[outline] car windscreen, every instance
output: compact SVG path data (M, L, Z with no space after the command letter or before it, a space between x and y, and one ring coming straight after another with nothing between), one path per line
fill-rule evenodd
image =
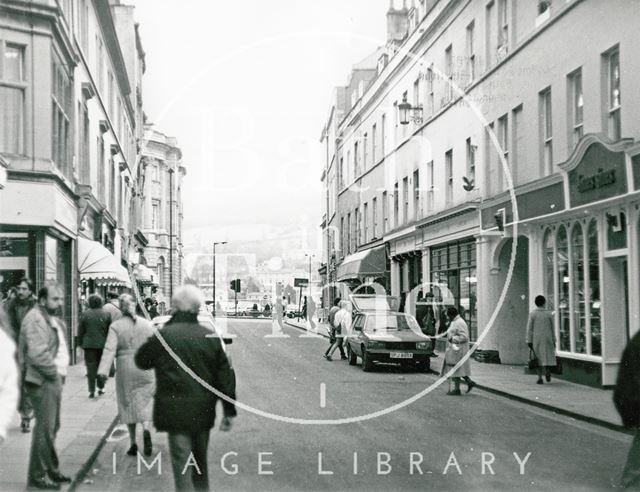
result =
M411 331L417 333L422 333L416 320L411 316L400 314L376 314L368 316L365 325L365 331L371 332L378 331Z

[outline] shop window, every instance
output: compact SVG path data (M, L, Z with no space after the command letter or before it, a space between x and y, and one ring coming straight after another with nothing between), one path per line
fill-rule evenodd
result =
M584 237L581 225L577 222L572 229L572 258L573 264L572 268L573 272L573 313L574 325L573 323L575 346L575 352L580 353L586 353L586 311L584 260Z
M615 250L627 248L626 219L624 212L618 213L606 213L607 231L607 246L608 250Z
M600 272L599 261L598 232L596 220L592 220L589 226L587 235L588 247L588 262L589 290L589 314L590 328L591 350L591 355L602 355L601 338L601 312L600 289L600 281L599 274Z
M0 106L3 110L0 114L0 151L13 154L22 154L24 150L25 93L26 87L24 64L24 48L6 43L0 40Z
M554 284L554 266L555 262L554 243L554 236L552 230L548 229L545 233L544 238L544 276L545 280L544 284L545 288L545 296L547 299L547 307L552 309L555 304L554 295L555 291Z
M557 291L558 297L558 303L557 314L558 318L559 348L563 351L570 351L571 347L570 342L570 314L569 307L570 278L568 252L568 241L566 227L560 226L556 239L556 258L558 277Z

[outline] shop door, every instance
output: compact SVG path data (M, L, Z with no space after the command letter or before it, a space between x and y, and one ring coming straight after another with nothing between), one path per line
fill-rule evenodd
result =
M624 337L625 347L630 337L629 309L628 278L628 261L626 256L623 256L606 259L610 281L610 286L609 291L614 291L609 298L610 303L614 303L608 306L610 316L614 317L613 322L617 324L622 328L619 332L621 337Z

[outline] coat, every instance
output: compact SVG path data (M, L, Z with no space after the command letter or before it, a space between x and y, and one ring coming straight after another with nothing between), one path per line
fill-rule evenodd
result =
M552 312L542 308L536 308L530 313L527 325L526 336L526 342L533 345L533 350L541 366L556 366L554 324Z
M153 330L149 322L145 318L124 316L119 320L111 324L98 371L98 374L107 376L115 357L116 363L116 392L120 422L128 424L150 421L155 381L154 374L141 370L135 365L134 356L139 347L153 334Z
M20 331L18 355L22 378L27 382L37 385L41 385L46 381L55 381L58 377L58 368L55 361L60 345L59 337L65 334L60 333L49 314L38 305L28 312L23 321ZM57 326L64 325L57 319Z
M632 338L623 352L618 372L616 384L613 395L613 400L625 427L634 428L640 428L640 332L637 332Z
M109 327L112 321L110 313L101 308L96 309L87 309L80 317L78 328L78 345L85 349L103 349L106 342Z
M138 351L135 358L136 364L143 369L155 369L157 381L153 417L156 430L174 433L192 433L206 431L212 428L215 422L217 395L202 385L181 367L177 360L187 365L196 375L221 393L235 399L235 374L231 368L220 339L212 334L210 330L198 324L195 316L189 321L175 321L175 315L156 336L149 339ZM235 416L236 412L234 405L223 400L224 416ZM158 339L159 335L179 359L174 359Z
M442 370L442 375L445 375L456 363L448 362L454 360L458 361L468 353L469 349L469 331L466 323L459 314L450 324L446 334L447 342L447 346L445 352L445 361ZM450 377L468 377L471 373L469 360L467 359Z
M0 438L5 439L7 435L7 429L13 419L17 407L19 395L18 384L18 372L15 357L16 346L11 337L0 328Z
M104 310L111 315L111 321L112 323L122 318L123 317L123 313L122 312L117 305L110 301L104 304L103 309Z
M351 313L347 310L342 308L334 314L335 338L344 338L349 332L351 326L352 318Z

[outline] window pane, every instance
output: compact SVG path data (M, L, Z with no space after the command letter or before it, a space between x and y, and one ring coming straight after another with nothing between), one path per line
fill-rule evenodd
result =
M23 49L20 47L10 45L6 45L4 55L4 73L3 78L7 81L24 81L23 64Z
M620 78L619 59L619 55L617 52L610 55L609 62L609 76L610 98L610 108L617 108L620 104Z
M558 294L559 298L558 302L560 345L561 350L566 351L570 351L569 296L570 277L569 270L567 233L565 227L562 225L558 231L556 253L558 273Z
M552 308L554 303L554 256L553 235L551 230L547 230L544 239L544 273L545 279L544 283L545 287L545 292L547 299L547 304L549 308Z
M580 72L574 76L574 108L575 106L574 115L574 124L578 125L582 124L583 120L583 106L584 104L582 86L582 77Z
M595 220L590 223L588 231L589 284L590 285L589 300L589 307L591 342L591 355L602 355L602 350L601 352L600 295L599 264L598 234L596 221Z
M584 264L584 236L580 224L576 224L572 232L573 272L573 307L575 334L575 351L579 353L586 353L586 348L585 287Z
M23 91L19 89L7 87L0 87L0 107L3 109L0 113L0 151L15 154L21 154L23 150L24 107L24 100Z

